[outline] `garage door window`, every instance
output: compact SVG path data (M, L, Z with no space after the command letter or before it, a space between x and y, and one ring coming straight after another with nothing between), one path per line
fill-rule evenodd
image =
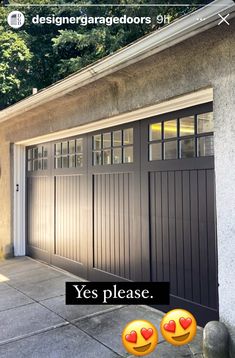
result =
M213 133L214 129L213 112L208 112L210 113L197 114L185 117L153 123L152 122L149 126L148 152L150 161L159 160L180 159L207 156L213 156L214 152Z
M133 128L128 128L122 130L110 131L102 134L98 134L93 136L93 166L102 165L120 164L127 163L133 163Z
M55 169L59 169L63 168L64 169L69 168L82 167L83 165L83 139L81 138L77 138L79 139L75 139L68 141L59 142L54 145L54 165Z
M27 168L28 172L32 172L42 170L47 170L48 168L48 152L46 147L44 146L37 146L39 147L29 148L27 151Z

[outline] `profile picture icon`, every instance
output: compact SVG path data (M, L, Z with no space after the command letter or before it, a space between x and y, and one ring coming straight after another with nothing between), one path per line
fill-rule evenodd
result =
M17 29L23 26L25 21L25 18L23 13L19 11L14 11L10 12L7 19L9 26L10 26L15 29Z

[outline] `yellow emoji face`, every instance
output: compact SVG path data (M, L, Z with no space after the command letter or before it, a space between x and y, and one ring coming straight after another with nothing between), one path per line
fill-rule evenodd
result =
M168 312L163 318L161 322L161 332L166 341L172 345L179 346L187 344L195 337L197 328L197 323L193 315L189 312L185 310L181 309L175 309Z
M153 324L148 321L144 320L134 320L127 324L123 331L122 336L122 341L125 348L128 352L136 356L143 356L147 355L152 352L155 348L158 342L158 335L157 330Z

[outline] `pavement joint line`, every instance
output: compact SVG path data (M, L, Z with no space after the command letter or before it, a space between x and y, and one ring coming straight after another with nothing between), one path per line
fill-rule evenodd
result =
M7 312L7 311L11 311L11 310L23 307L30 305L35 304L35 302L30 302L17 306L13 307L2 310L0 310L0 313Z
M127 306L124 305L120 305L118 306L106 309L105 310L92 313L85 316L83 316L79 318L74 319L69 322L73 323L76 323L81 321L85 319L87 319L105 314L111 312L122 309L123 308Z
M11 338L3 341L0 341L0 347L4 345L9 344L16 341L22 340L29 337L33 336L49 331L65 326L69 325L70 323L67 321L60 323L55 325L44 328L43 329L28 333L20 336L14 337Z
M64 294L59 294L54 296L48 297L45 298L39 301L23 292L23 291L20 290L20 288L17 288L9 284L8 285L8 286L16 290L24 295L28 298L29 298L34 301L34 302L39 303L48 299L50 299L58 297L64 296Z
M41 264L41 265L54 270L55 271L61 272L65 274L67 276L68 276L81 280L81 282L90 282L82 278L67 271L55 266L47 264L47 263L37 260L34 259L28 256L26 256L27 258L28 259L37 263Z
M51 299L59 297L62 297L66 295L64 294L59 294L57 295L52 297L46 298L44 298L39 301L36 302L43 302L48 300Z
M32 284L38 284L39 283L48 281L52 279L56 279L62 277L62 275L57 275L59 276L52 277L48 279L44 279L40 281L35 282L37 283L32 282ZM14 278L11 279L13 280L17 280L17 278L12 279ZM30 282L27 283L30 284ZM10 286L13 287L15 286Z

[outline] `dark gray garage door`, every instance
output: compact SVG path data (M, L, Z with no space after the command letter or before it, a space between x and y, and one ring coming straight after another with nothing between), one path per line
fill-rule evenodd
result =
M29 255L68 270L89 280L118 281L126 280L141 281L170 281L171 293L171 306L163 309L179 306L192 310L201 324L218 317L216 228L215 217L214 171L213 142L213 121L212 104L207 104L94 133L27 148L28 214L28 226L27 249Z

